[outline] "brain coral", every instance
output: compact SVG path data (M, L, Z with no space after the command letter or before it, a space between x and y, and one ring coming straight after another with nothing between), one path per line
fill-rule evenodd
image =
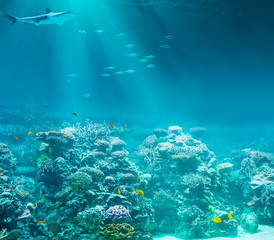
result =
M91 176L93 181L96 182L98 182L103 179L104 175L104 173L102 171L95 168L88 167L84 167L80 169L79 168L79 172L83 172Z
M72 174L68 177L68 181L72 184L75 189L84 189L90 187L92 184L92 177L86 173L84 172L79 172L79 171L77 172Z

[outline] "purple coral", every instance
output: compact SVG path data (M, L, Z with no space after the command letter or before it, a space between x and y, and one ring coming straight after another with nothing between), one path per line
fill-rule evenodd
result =
M123 206L121 205L115 205L114 207L110 207L105 213L105 218L110 219L114 219L112 220L118 219L130 217L131 219L131 217L128 210Z

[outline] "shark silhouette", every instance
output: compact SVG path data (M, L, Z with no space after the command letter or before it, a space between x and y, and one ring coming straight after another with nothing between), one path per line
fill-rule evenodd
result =
M17 22L21 22L27 24L34 24L35 26L44 25L57 24L58 26L62 26L64 22L69 20L69 19L73 18L75 14L71 12L52 12L48 7L46 10L46 13L42 15L29 17L20 18L16 17L7 14L3 14L10 20L11 20L11 25L15 24Z

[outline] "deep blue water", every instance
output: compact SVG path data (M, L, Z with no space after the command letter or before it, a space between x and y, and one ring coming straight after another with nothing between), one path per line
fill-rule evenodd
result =
M1 12L21 17L43 14L47 6L54 11L73 11L77 15L61 27L54 25L36 27L32 24L26 25L20 23L10 26L9 20L1 16L0 23L1 30L0 45L0 68L1 76L0 101L2 105L36 108L42 105L49 105L52 111L63 114L75 111L80 112L88 112L94 115L124 115L177 116L183 116L202 123L207 122L240 124L273 122L273 58L274 54L273 39L274 2L265 0L257 1L191 1L187 3L180 1L142 1L116 1L112 0L43 1L0 1ZM103 69L107 66L114 66L116 71L134 69L135 73L105 78L100 75L108 72ZM152 61L156 68L148 69L137 60L151 54L156 56ZM174 40L167 40L163 37L172 33ZM77 74L79 78L69 79L67 74ZM123 46L134 43L135 48L129 49ZM127 53L137 53L138 57L128 57ZM116 33L126 33L125 37L117 37ZM165 44L171 45L169 49L160 48ZM86 99L82 95L89 92L90 97ZM81 34L78 30L85 30L87 34ZM103 30L103 33L95 33L96 30Z

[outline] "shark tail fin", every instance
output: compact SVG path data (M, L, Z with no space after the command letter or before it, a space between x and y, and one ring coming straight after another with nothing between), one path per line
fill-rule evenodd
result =
M4 16L8 18L10 21L11 19L11 25L14 25L16 23L17 19L17 18L7 14L4 14Z

